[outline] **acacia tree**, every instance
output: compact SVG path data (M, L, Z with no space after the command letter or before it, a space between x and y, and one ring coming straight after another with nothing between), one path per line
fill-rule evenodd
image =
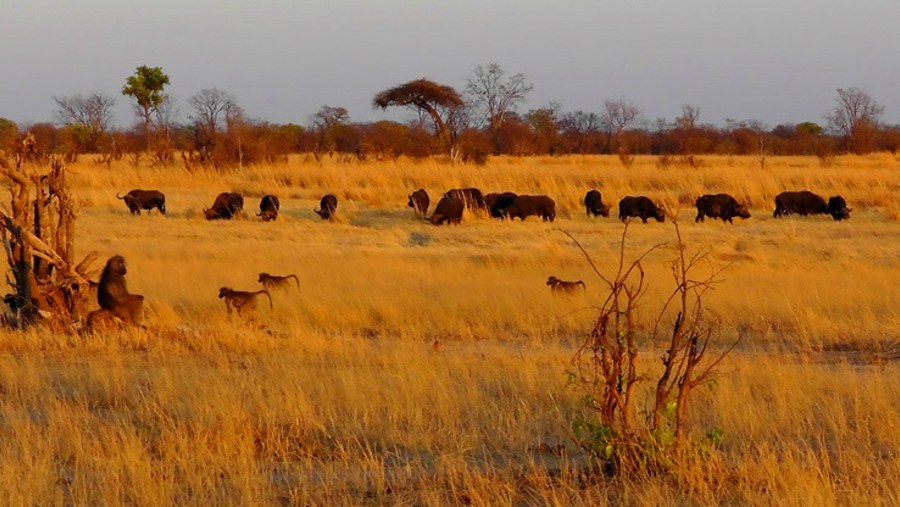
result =
M113 108L115 104L114 98L97 92L84 96L78 94L66 97L52 97L57 106L55 116L58 122L71 128L79 145L87 151L96 151L100 140L107 132L113 121Z
M850 149L859 152L869 148L880 116L884 111L884 107L877 102L863 89L852 87L847 89L837 88L836 106L826 117L830 128L843 135L847 140Z
M393 106L409 107L418 112L426 115L432 120L436 136L443 140L452 154L454 149L451 125L454 111L464 106L464 102L456 90L450 86L442 85L423 78L393 87L378 93L373 99L373 107L384 109Z
M492 132L501 126L509 112L513 112L518 104L525 100L526 96L533 88L532 84L528 83L524 74L518 73L504 80L505 72L497 63L491 63L484 67L477 65L474 70L474 77L468 80L465 92L472 97L472 102L483 110L489 128Z
M128 77L122 91L122 95L131 96L135 102L134 106L136 114L140 117L143 123L143 132L145 140L145 147L149 152L149 135L154 113L163 105L167 97L163 92L164 88L170 81L169 76L164 73L161 67L138 66L134 74Z

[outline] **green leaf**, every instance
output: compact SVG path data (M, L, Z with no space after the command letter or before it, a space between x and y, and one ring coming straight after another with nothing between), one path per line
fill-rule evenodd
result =
M673 400L673 401L668 402L665 407L665 411L666 415L671 415L675 413L678 404L677 401Z

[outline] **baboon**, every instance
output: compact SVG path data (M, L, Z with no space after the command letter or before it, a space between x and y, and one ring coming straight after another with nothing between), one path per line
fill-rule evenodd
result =
M269 300L270 305L270 309L274 309L271 297L267 290L263 290L251 292L243 291L236 291L228 287L220 288L218 297L225 300L227 313L231 314L233 309L237 310L238 315L242 316L242 310L253 311L256 307L256 299L261 294L265 294Z
M550 286L552 292L557 293L561 292L572 293L577 291L586 289L584 282L580 280L576 281L563 281L554 276L550 276L545 284Z
M107 332L119 330L123 321L116 316L111 310L102 308L88 313L86 320L86 329L90 332Z
M266 289L272 289L274 288L285 289L289 287L289 279L293 278L298 288L300 287L299 278L293 274L282 276L273 275L263 272L264 273L259 273L258 280Z
M125 259L120 255L115 255L108 260L101 275L97 290L97 298L101 309L107 310L120 319L127 323L132 323L140 326L143 318L143 296L128 293L125 277L127 270Z

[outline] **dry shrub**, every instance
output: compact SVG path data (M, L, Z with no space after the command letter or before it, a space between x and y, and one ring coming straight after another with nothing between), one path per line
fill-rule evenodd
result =
M643 305L647 281L643 263L649 255L665 245L659 242L631 261L626 260L627 222L622 232L617 266L611 276L602 274L586 250L572 237L602 284L605 295L591 333L585 339L573 358L570 379L583 393L582 401L587 411L573 421L573 432L582 447L605 463L610 471L630 473L653 471L673 471L676 464L692 455L687 452L689 407L693 390L713 379L716 367L733 349L737 342L715 352L712 348L722 341L718 325L706 309L704 298L719 280L720 268L701 278L695 278L693 272L708 259L708 252L698 252L689 256L676 218L672 216L677 254L671 265L675 288L663 301L658 314L649 326L639 320L638 308ZM663 343L662 372L650 373L639 363L640 350L654 343ZM648 401L640 402L644 394L636 388L647 380L655 384ZM637 418L637 406L650 406L650 415L641 423Z

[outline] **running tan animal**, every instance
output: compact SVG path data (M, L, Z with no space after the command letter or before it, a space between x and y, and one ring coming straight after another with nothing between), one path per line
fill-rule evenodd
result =
M290 279L294 280L298 289L300 285L299 279L296 275L290 274L283 276L273 275L263 272L258 275L258 282L262 284L267 289L271 289L275 288L280 289L286 289L290 287Z
M258 296L264 293L269 300L271 310L273 307L271 296L267 290L263 290L250 292L246 291L237 291L227 287L220 288L218 297L225 300L227 313L231 314L232 310L236 310L239 316L243 316L242 311L246 310L251 311L255 310Z
M552 293L573 293L582 290L582 291L586 289L584 282L580 280L576 281L563 281L554 276L550 276L545 284L550 286Z

